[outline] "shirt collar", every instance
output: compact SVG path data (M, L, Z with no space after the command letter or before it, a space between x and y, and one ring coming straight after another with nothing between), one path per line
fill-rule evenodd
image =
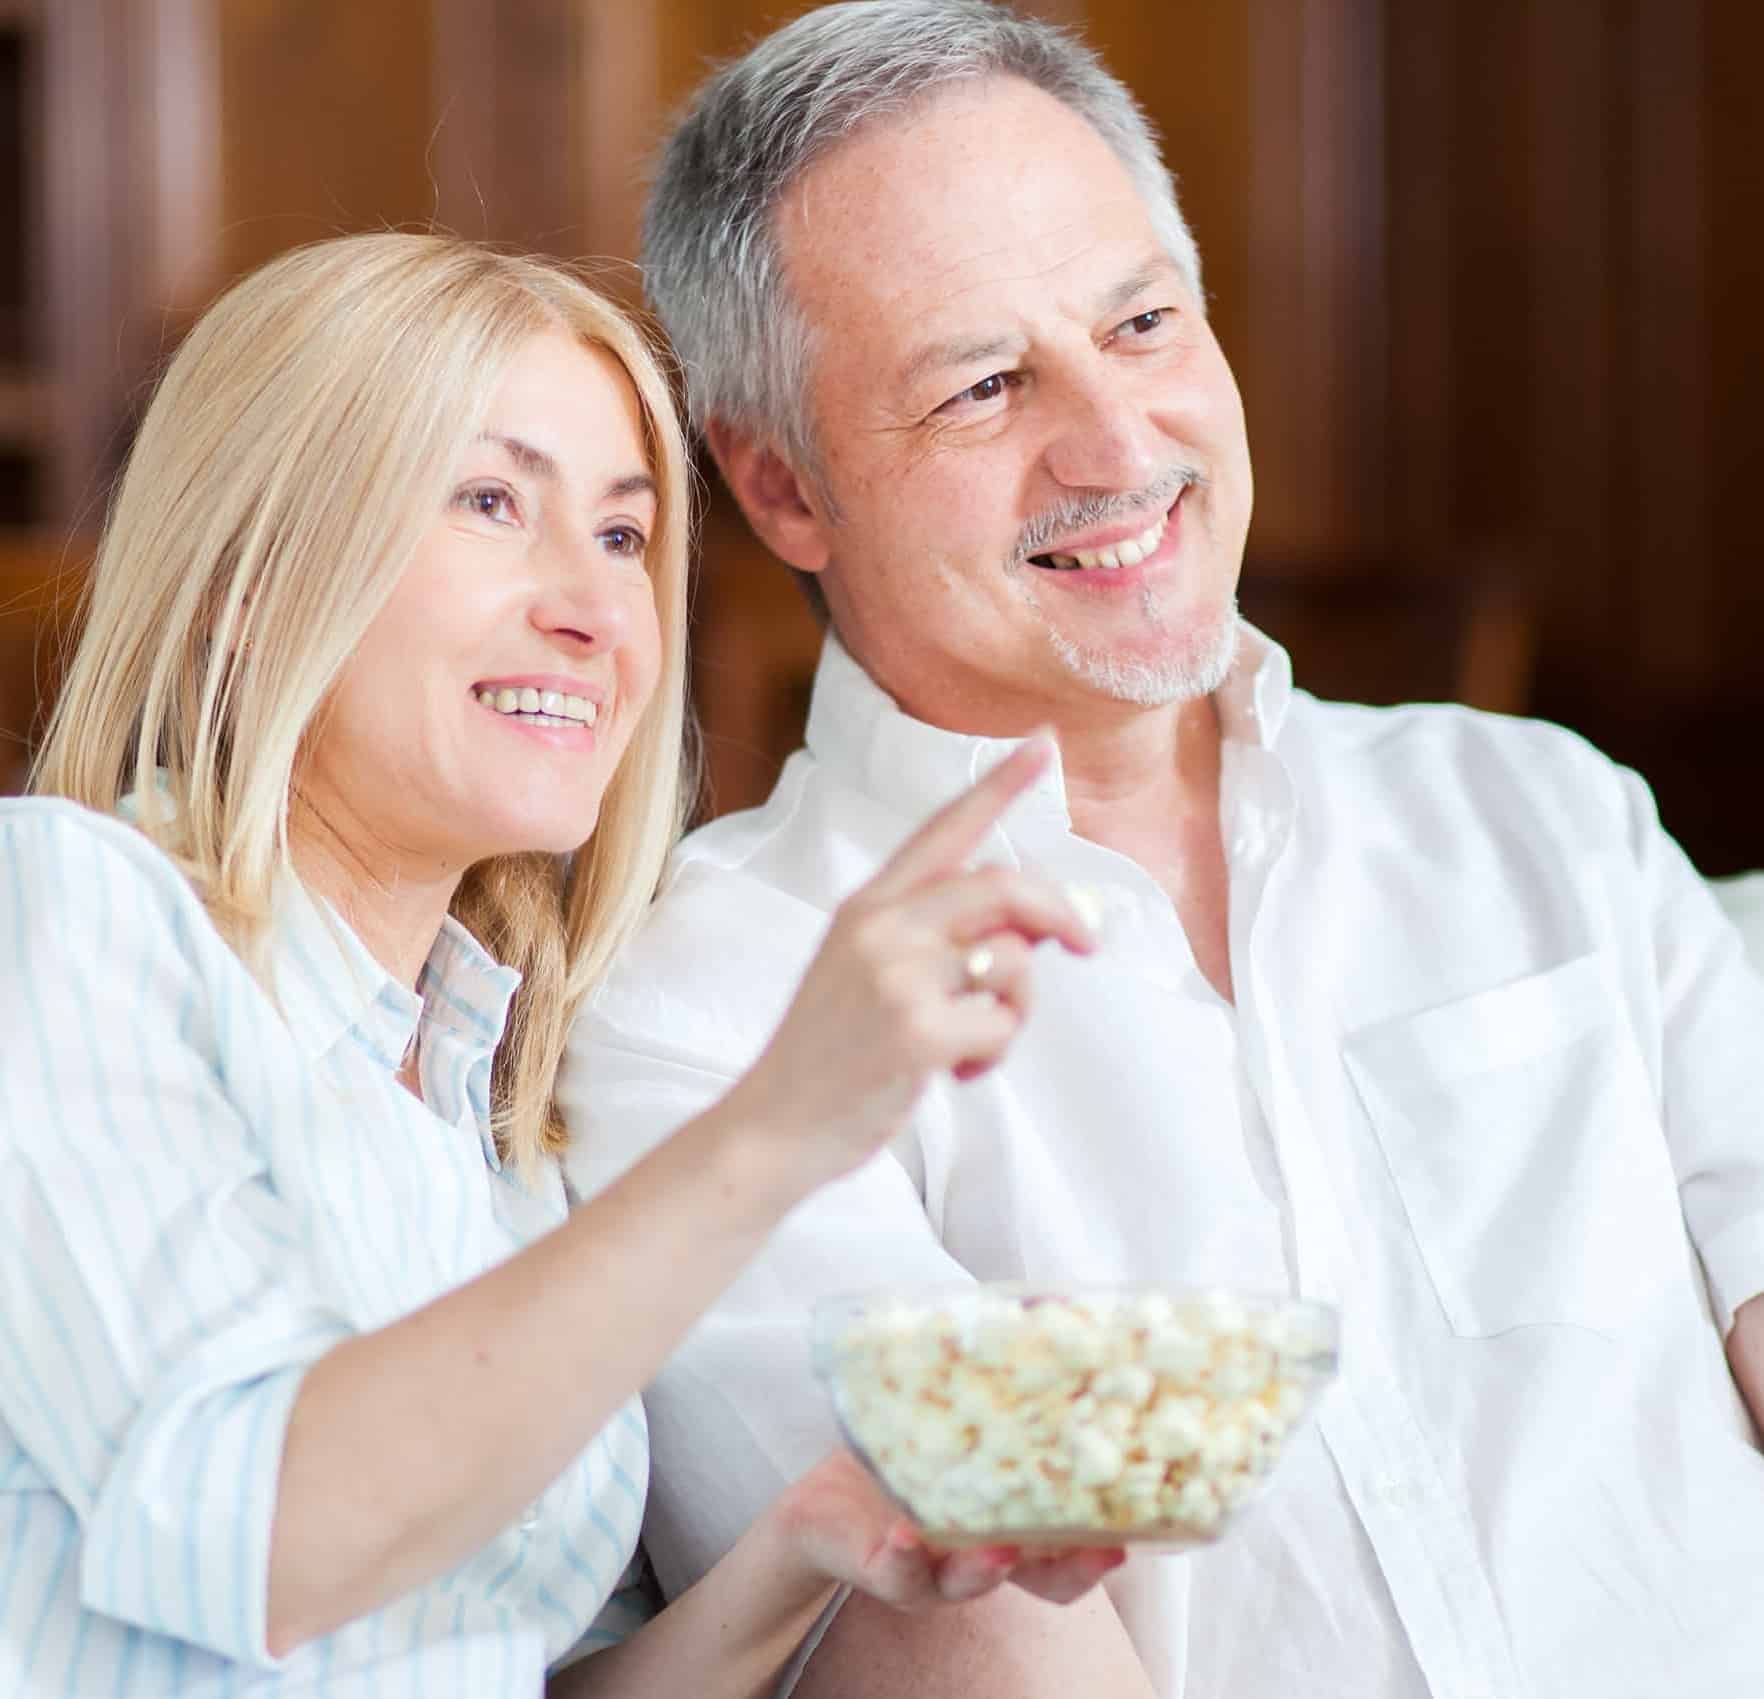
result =
M299 1047L315 1061L350 1035L386 1067L398 1067L419 1027L451 1036L459 1045L488 1059L501 1039L520 973L495 962L456 920L446 917L419 975L415 991L395 980L330 905L312 895L296 877L287 874L276 887L271 926L271 966L278 1003Z
M876 684L830 631L826 635L816 675L806 733L807 746L817 759L854 774L862 789L905 813L918 814L969 786L1019 744L1019 739L989 738L947 731L910 717ZM1293 695L1290 657L1281 645L1242 621L1231 670L1215 696L1224 738L1268 748L1276 741ZM1014 815L1050 814L1069 825L1063 776L1058 758L1012 809Z

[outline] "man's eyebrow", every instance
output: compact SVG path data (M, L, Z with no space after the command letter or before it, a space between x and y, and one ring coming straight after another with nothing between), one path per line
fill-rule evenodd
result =
M934 371L1000 358L1016 352L1020 344L1018 339L1000 336L984 337L961 334L928 342L917 349L902 367L901 388L906 391ZM1104 317L1124 309L1152 285L1166 278L1179 276L1178 269L1170 258L1160 253L1148 256L1132 273L1105 293L1096 306L1096 316Z
M1015 351L1020 345L1018 340L996 336L982 338L969 334L960 334L928 343L917 349L903 367L900 389L907 391L932 372L1002 357Z
M1134 302L1147 288L1165 279L1179 276L1178 269L1170 258L1162 254L1154 254L1141 263L1133 272L1105 294L1098 303L1097 317L1106 317L1122 310Z

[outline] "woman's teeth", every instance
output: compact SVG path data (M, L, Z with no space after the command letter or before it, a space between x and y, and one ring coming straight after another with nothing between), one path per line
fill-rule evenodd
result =
M485 688L477 691L477 700L482 705L504 715L527 717L537 724L562 726L595 725L598 715L597 705L591 700L581 696L553 691L541 691L532 687L502 687L497 689Z
M1104 549L1063 554L1054 553L1043 557L1056 569L1114 569L1139 564L1156 550L1167 525L1168 517L1166 513L1160 515L1145 531L1136 536Z

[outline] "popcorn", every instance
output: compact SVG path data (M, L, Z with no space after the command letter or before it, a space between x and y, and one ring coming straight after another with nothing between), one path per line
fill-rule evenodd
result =
M833 1378L839 1414L849 1438L891 1491L932 1536L1103 1543L1134 1538L1184 1543L1216 1537L1229 1513L1257 1492L1318 1387L1333 1372L1333 1318L1300 1305L1246 1302L1218 1292L1181 1299L1160 1293L1027 1296L982 1288L917 1304L902 1299L849 1313L821 1345L821 1368Z
M1126 1463L1124 1454L1118 1445L1094 1427L1079 1426L1070 1436L1073 1478L1081 1486L1104 1486L1118 1480Z

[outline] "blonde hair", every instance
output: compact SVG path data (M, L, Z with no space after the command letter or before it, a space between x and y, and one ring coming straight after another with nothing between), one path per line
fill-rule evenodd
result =
M303 744L331 689L444 500L459 452L477 429L510 359L534 334L560 328L619 361L636 391L659 508L648 556L664 651L658 685L604 798L593 837L570 859L527 853L493 858L467 872L451 910L492 954L524 975L492 1071L492 1106L498 1146L526 1169L567 1142L552 1095L571 1013L641 917L683 816L686 592L691 474L667 379L642 331L569 268L444 236L384 233L329 240L284 255L229 289L197 323L164 374L121 479L94 566L84 627L31 786L108 812L136 792L138 826L184 868L222 933L260 977L274 882L289 868L288 805Z

